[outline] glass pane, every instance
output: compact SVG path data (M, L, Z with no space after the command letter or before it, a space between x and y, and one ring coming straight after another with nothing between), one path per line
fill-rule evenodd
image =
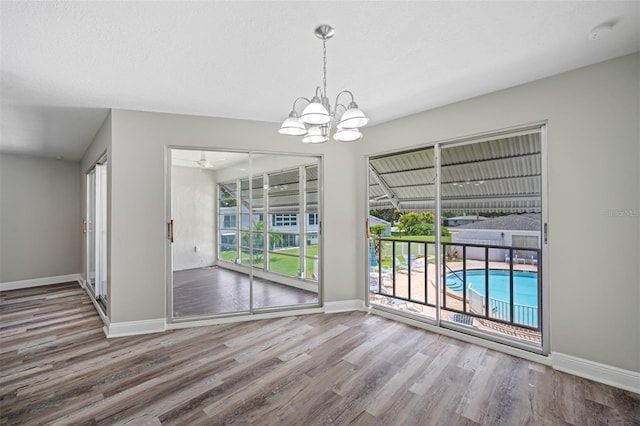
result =
M541 342L538 328L539 316L538 258L540 243L541 217L541 140L539 133L525 134L460 145L442 149L441 185L441 205L444 216L443 223L451 234L451 241L464 250L466 266L466 294L465 317L452 317L450 321L471 320L467 323L483 332L494 333L510 339L521 339L535 343ZM453 308L453 302L447 297L447 307Z
M241 217L241 228L242 230L246 230L248 231L251 227L255 228L256 226L259 221L260 217L257 215L242 214Z
M209 316L218 314L249 311L249 271L239 272L228 268L239 260L242 238L238 231L240 222L250 223L249 211L239 199L240 179L248 175L249 154L241 153L179 149L171 149L171 185L172 217L176 225L175 242L170 246L173 262L172 287L173 317L179 318Z
M305 259L306 263L306 277L307 279L317 281L319 276L319 269L318 258L316 257L308 257Z
M236 207L237 203L236 182L232 182L230 183L219 184L219 207L222 208ZM232 211L231 209L226 211Z

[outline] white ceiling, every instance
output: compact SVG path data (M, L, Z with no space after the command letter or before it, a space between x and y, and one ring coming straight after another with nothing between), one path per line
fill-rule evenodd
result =
M310 97L322 78L322 43L312 34L315 26L325 23L335 26L336 36L328 42L328 93L334 97L342 89L352 90L361 108L371 117L371 125L537 79L640 50L640 1L567 2L537 1L485 2L325 1L211 2L53 1L45 2L5 0L1 2L1 149L5 151L79 160L110 108L117 108L248 119L274 122L274 133L298 96ZM586 39L590 29L604 22L616 22L610 35L595 41Z

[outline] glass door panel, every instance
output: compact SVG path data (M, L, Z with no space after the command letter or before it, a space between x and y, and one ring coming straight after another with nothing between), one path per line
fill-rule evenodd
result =
M170 218L173 222L173 242L169 243L171 247L171 261L170 306L172 318L179 319L237 313L248 313L250 309L250 292L251 268L241 266L249 262L251 256L250 245L251 218L250 211L250 195L244 192L241 177L248 178L250 169L250 154L218 151L208 151L185 149L171 149L171 193ZM249 185L245 181L244 190Z
M260 173L262 177L261 183L264 190L259 203L265 215L264 229L265 239L254 241L262 244L266 260L263 270L259 271L254 270L254 308L259 309L319 304L318 278L321 268L318 248L319 242L318 159L314 157L303 157L279 155L257 155L253 164L256 175ZM306 190L308 182L312 182L309 191ZM313 211L313 217L309 218L309 211Z
M96 173L94 167L86 176L86 216L85 220L86 238L86 280L89 288L95 296L96 269L96 231L95 227L96 217Z
M444 296L442 320L455 326L483 332L524 345L541 346L542 337L538 319L541 311L540 301L541 281L538 275L538 260L541 254L542 192L541 132L536 129L511 136L503 136L485 140L443 147L441 151L441 199L442 211L451 234L451 242L443 245L443 292Z
M385 309L401 310L435 320L437 298L435 256L435 159L433 146L408 152L369 158L369 262L369 299L371 303Z

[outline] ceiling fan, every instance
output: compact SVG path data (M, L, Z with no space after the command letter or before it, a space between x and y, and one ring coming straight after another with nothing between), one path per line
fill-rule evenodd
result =
M195 163L200 167L203 168L211 168L213 167L213 163L206 158L206 154L203 152L201 152L200 160L196 160L184 158L183 157L180 161Z
M208 160L207 159L204 152L201 153L201 158L196 162L199 166L205 168L209 168L213 167L213 164Z

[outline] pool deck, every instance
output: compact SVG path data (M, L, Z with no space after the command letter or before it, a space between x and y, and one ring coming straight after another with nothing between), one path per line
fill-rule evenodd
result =
M427 302L435 305L436 300L435 296L436 264L427 263L426 274L427 284L425 288L425 272L423 257L411 264L410 272L406 269L400 270L396 268L395 275L395 296L409 298L409 285L411 289L411 299L421 302L425 302L425 289L427 293ZM485 320L474 319L471 323L473 327L495 332L531 342L540 342L540 333L531 331L517 327L500 324ZM420 303L407 302L382 296L372 292L370 301L397 309L404 310L431 318L435 318L435 309ZM451 292L446 291L446 307L461 311L463 307L461 297ZM393 294L394 284L394 278L392 274L383 272L382 276L383 290L389 296ZM513 271L538 272L538 265L522 263L513 263ZM489 269L510 270L510 262L488 261ZM466 262L466 269L485 269L485 260L468 260ZM446 261L448 272L457 272L463 269L463 261ZM373 270L370 273L370 285L375 287L379 276L377 271ZM453 312L446 311L443 307L442 318L449 319Z

